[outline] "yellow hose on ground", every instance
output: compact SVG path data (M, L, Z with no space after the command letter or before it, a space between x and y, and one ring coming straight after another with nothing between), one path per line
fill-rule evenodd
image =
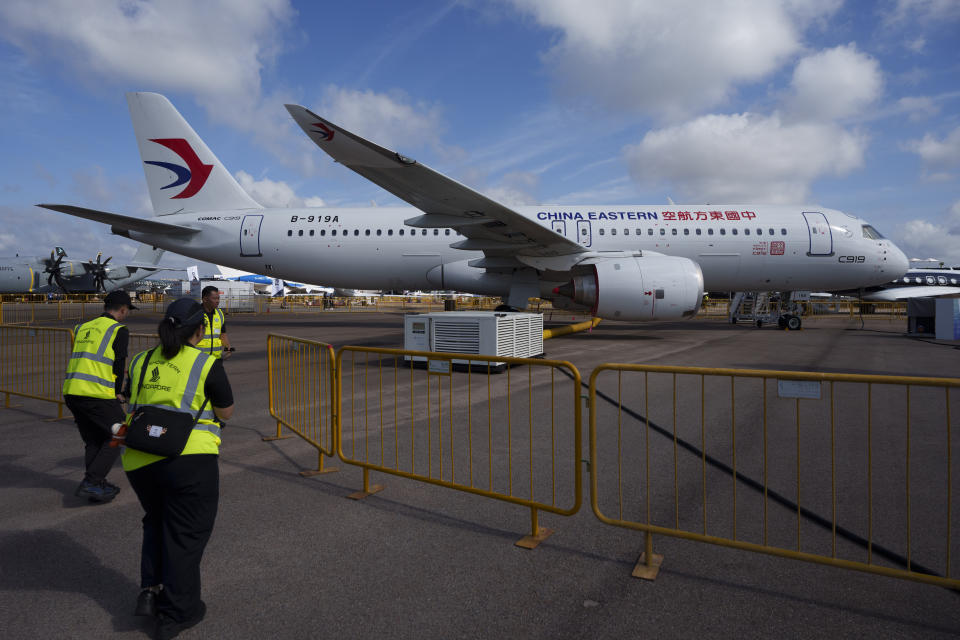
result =
M561 336L593 328L601 322L601 318L594 317L586 321L565 326L543 330L543 339L547 339Z

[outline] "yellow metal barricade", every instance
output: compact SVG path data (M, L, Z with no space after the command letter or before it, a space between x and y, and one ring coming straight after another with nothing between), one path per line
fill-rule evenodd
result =
M128 359L127 361L128 365L133 356L143 351L151 349L159 344L159 337L157 334L137 333L129 333Z
M563 361L439 353L347 346L338 350L336 367L341 403L337 452L345 463L363 467L363 490L352 497L364 497L383 488L369 485L369 470L378 471L525 506L531 510L531 533L516 544L531 549L551 533L538 525L538 510L567 516L577 512L581 503L581 413L579 409L580 376L575 366ZM496 374L497 363L507 364L505 372ZM415 365L410 357L426 361Z
M960 589L951 526L956 517L952 449L956 440L950 418L958 411L960 379L604 364L590 376L590 414L591 506L601 522L646 531L646 547L634 575L653 578L661 559L652 553L651 533L665 535Z
M332 457L336 455L337 413L338 405L336 396L335 355L331 345L324 343L270 333L267 338L269 407L270 414L277 422L277 435L263 440L273 440L282 438L282 428L286 427L308 442L318 450L318 465L316 470L304 471L300 474L306 476L338 470L334 468L324 468L324 455Z
M14 395L56 403L58 407L58 418L63 418L63 407L62 386L67 365L72 351L73 333L70 329L25 327L20 326L0 325L0 393L5 394L4 407L11 407L10 396Z

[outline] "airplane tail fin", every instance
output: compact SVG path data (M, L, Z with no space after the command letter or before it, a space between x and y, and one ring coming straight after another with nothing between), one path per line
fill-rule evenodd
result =
M158 249L142 243L138 248L133 258L133 263L145 265L148 264L153 265L157 265L165 251L164 249Z
M242 188L167 98L157 93L136 92L126 94L136 137L155 214L160 216L183 212L236 209L257 209L262 208Z

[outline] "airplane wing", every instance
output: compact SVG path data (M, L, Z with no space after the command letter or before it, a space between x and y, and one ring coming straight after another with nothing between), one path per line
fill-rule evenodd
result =
M873 301L877 302L886 301L898 301L907 300L912 298L925 297L939 298L940 297L955 297L960 296L960 287L935 286L921 286L899 287L890 288L864 294L862 299L866 301Z
M534 259L561 256L573 257L588 251L584 247L526 218L515 211L411 159L372 143L318 116L302 106L287 104L286 108L297 123L312 140L335 160L424 212L426 214L405 221L408 225L426 228L454 228L467 239L451 244L453 248L484 251L486 259L476 266L487 267L506 266L517 257Z
M189 235L200 232L199 229L147 219L142 219L69 205L51 204L40 204L36 206L107 224L122 230L164 235Z

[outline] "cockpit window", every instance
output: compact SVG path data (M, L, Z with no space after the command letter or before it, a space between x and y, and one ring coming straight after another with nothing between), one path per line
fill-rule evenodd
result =
M862 231L865 238L876 240L884 239L884 237L874 228L870 225L862 225Z

